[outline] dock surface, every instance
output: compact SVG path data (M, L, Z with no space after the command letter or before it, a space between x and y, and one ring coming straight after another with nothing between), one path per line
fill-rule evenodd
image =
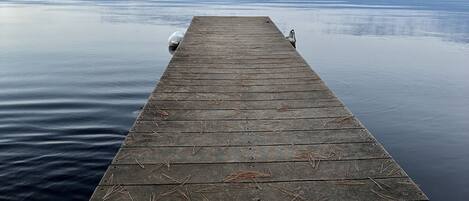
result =
M152 93L111 164L93 194L90 200L126 200L137 201L176 200L227 201L326 200L429 200L426 196L368 131L341 102L302 58L268 17L194 17L182 43L173 56L157 87Z

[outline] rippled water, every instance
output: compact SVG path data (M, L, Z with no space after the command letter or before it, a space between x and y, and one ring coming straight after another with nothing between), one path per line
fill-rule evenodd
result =
M469 196L469 104L469 2L463 0L393 1L375 0L265 1L196 1L52 0L8 0L0 2L0 200L87 200L116 152L138 112L164 70L170 57L166 45L167 37L174 31L186 29L193 15L269 15L284 32L295 27L298 37L298 50L328 84L384 145L394 157L433 200L467 200Z

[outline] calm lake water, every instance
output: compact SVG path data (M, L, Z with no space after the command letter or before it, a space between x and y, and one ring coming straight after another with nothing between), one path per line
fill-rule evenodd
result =
M167 48L167 37L174 31L186 29L193 15L269 15L284 33L295 27L298 40L298 50L334 91L372 132L432 200L469 200L469 0L401 0L387 1L383 0L253 1L224 1L214 0L199 2L192 1L108 0L2 0L0 4L0 200L87 200L110 162L147 97L158 81L170 58Z

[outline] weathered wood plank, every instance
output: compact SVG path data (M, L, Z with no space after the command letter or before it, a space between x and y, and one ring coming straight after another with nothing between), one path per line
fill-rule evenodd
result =
M415 201L428 199L409 178L390 178L382 179L376 178L375 181L381 185L383 189L378 188L376 183L369 179L357 180L315 181L287 182L265 183L236 183L214 184L198 184L170 185L131 185L123 186L122 193L117 192L111 194L108 198L119 201L142 200L150 200L152 196L161 200L169 201L172 200L186 200L185 196L190 195L190 200L244 200L248 201L255 200L291 200L297 197L295 200L328 200L332 201L355 200L371 200L375 201L402 200ZM90 199L93 201L102 199L112 186L99 186L96 190L94 196ZM190 182L191 175L185 174L177 178L185 182L185 175Z
M272 119L305 119L320 118L343 117L347 117L352 115L345 107L325 107L323 108L313 108L291 109L286 108L274 109L255 110L251 109L247 110L240 109L224 110L165 110L146 108L142 114L138 118L139 121L160 121L165 120L169 121L173 120L178 121L194 121L201 120L199 121L220 120L249 120Z
M305 161L309 162L311 158L325 160L336 160L371 159L388 158L381 146L375 143L350 143L346 144L326 144L304 145L288 145L237 147L148 147L134 148L122 147L111 164L158 164L169 163L173 164L188 163L218 163L263 162Z
M332 98L335 96L328 90L320 90L316 91L296 92L273 92L275 93L267 92L259 92L251 93L247 92L233 93L224 92L220 93L179 93L175 92L169 93L159 92L151 94L150 100L154 101L163 100L171 100L175 101L184 100L206 100L210 101L217 100L242 100L246 101L263 100L290 100L313 99L323 99Z
M374 142L374 140L365 129L338 129L334 130L300 131L292 131L284 132L280 131L274 132L238 132L190 133L167 132L149 133L140 133L130 132L123 144L124 147L147 147L170 146L185 146L189 147L212 146L244 146L267 145L299 145L322 144L345 143Z
M209 56L212 55L216 56L225 55L251 54L254 55L272 55L293 54L296 52L290 51L278 50L274 50L258 49L260 48L254 49L229 49L215 48L208 51L207 48L192 48L194 49L180 47L182 48L177 50L182 50L179 52L184 52L184 54L189 55ZM305 65L304 63L294 62L296 63L292 63L292 65ZM258 65L268 65L266 64L255 64ZM181 65L186 65L183 63L178 63ZM201 54L201 52L205 52L205 54ZM191 64L186 64L189 65Z
M218 60L206 59L200 58L202 59L186 58L175 58L171 60L174 62L181 62L189 64L283 64L287 65L292 64L297 64L295 63L302 64L300 63L302 62L295 58L285 59L279 58L281 59L228 59ZM260 46L256 48L274 48L272 47L264 47ZM207 48L212 48L212 47L211 46L207 46ZM200 46L200 48L205 48L204 46ZM216 46L213 48L217 48ZM237 48L232 48L235 49Z
M224 86L235 85L245 86L262 85L288 85L311 84L317 84L321 82L319 79L309 78L295 78L291 79L259 79L255 80L251 79L239 80L241 79L233 80L235 79L227 80L220 80L218 79L214 80L192 79L164 79L159 82L165 85L184 85L188 86L195 85L215 85L219 86L220 85Z
M306 72L311 73L303 67L291 68L227 68L201 67L195 68L189 67L183 68L185 67L177 67L167 71L168 73L172 73L174 72L178 73L193 74L256 74L289 73L293 73Z
M182 100L176 101L149 101L146 106L146 108L156 108L161 110L172 109L190 110L197 109L276 109L280 110L291 109L312 108L323 107L339 107L344 105L340 101L334 98L327 99L321 99L299 100L276 100L254 101L225 101L220 100L204 101L186 101Z
M309 65L308 67L305 63L301 63L279 64L272 63L258 64L251 64L229 63L207 63L203 64L197 63L188 63L170 62L168 68L171 67L171 69L176 68L182 67L187 68L214 68L235 69L259 69L263 68L274 69L276 68L289 69L301 67L304 67L305 69L309 69Z
M166 85L162 85L155 90L156 93L157 91L162 92L168 93L175 92L187 92L198 93L221 92L295 92L325 90L328 88L323 84L319 83L317 84L309 84L287 85L265 85L257 86L243 85L221 86L214 85L208 86L184 86Z
M271 39L267 40L262 38L251 38L250 40L242 39L226 39L219 38L221 39L215 39L207 38L207 36L204 37L206 38L200 37L193 41L189 39L186 39L185 44L186 45L208 45L206 44L212 45L218 47L224 45L236 45L238 46L243 45L248 46L254 44L258 44L279 43L284 43L285 39L281 38ZM245 54L239 53L241 54L233 55L221 55L219 56L227 57L236 56L240 56L244 58L249 58L254 56L256 55L251 55ZM287 55L294 57L299 57L299 55L298 54L294 54L294 50L290 52L292 53ZM268 57L272 58L272 55L267 54L263 54ZM179 57L185 56L187 55L176 55ZM204 55L205 58L208 55ZM287 58L289 57L284 57Z
M231 120L207 121L203 120L199 121L137 121L133 127L132 131L139 132L219 132L232 132L255 131L283 131L306 130L336 129L357 128L363 128L357 120L352 117L340 117L338 118L326 118L304 119L267 120Z
M354 160L332 161L322 161L313 158L310 162L284 162L262 163L239 163L217 164L175 164L168 167L163 164L151 165L111 165L104 177L100 185L111 185L120 184L124 185L147 184L178 184L179 182L171 178L182 179L180 175L192 175L191 180L186 184L197 183L214 183L237 182L252 182L252 178L237 178L232 176L237 173L249 171L256 172L262 176L256 177L256 182L269 182L302 181L359 179L395 177L402 177L407 176L392 159L387 159Z
M259 74L221 74L217 73L207 74L193 74L173 72L166 73L163 78L174 79L192 79L213 80L226 80L230 79L239 80L250 80L273 79L291 79L304 78L309 79L313 78L314 79L318 79L318 77L310 72L306 71L307 72L289 73L281 73Z

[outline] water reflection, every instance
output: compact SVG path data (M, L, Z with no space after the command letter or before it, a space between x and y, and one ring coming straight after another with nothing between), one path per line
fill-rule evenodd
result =
M413 36L436 37L449 41L464 43L469 43L469 3L465 1L432 1L423 3L419 1L395 1L391 3L387 1L370 1L360 0L338 1L331 0L313 1L298 1L293 3L286 1L208 1L204 2L190 1L110 1L88 0L78 1L74 0L60 1L39 0L37 1L21 1L21 4L48 5L54 5L61 6L65 5L82 6L95 6L100 8L101 18L104 22L117 23L141 23L159 25L169 25L183 28L187 26L194 15L252 15L255 9L255 15L265 15L270 16L285 24L294 24L298 21L307 21L310 26L314 26L316 31L331 34L337 34L379 36ZM8 0L2 5L17 4L17 0ZM63 9L70 9L70 7L63 7Z

